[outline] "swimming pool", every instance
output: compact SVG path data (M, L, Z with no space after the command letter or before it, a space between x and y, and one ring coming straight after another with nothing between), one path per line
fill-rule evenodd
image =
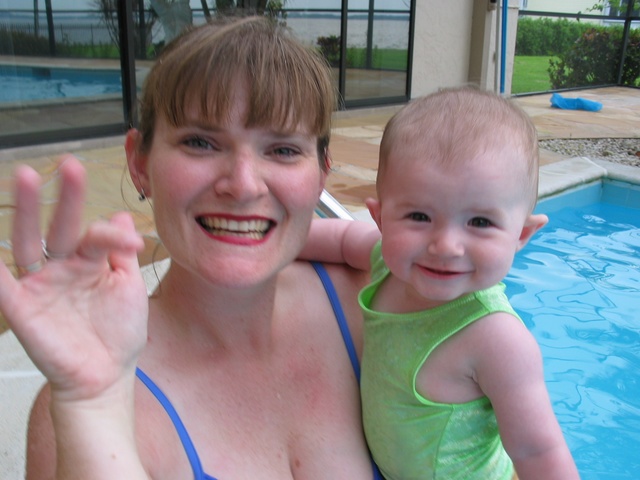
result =
M65 98L92 97L109 94L121 94L122 90L120 70L65 68L61 67L0 65L0 103L32 101Z
M541 202L537 211L549 214L550 221L517 256L513 267L505 282L512 303L540 344L544 360L546 381L554 408L583 480L640 479L640 316L640 186L605 179Z

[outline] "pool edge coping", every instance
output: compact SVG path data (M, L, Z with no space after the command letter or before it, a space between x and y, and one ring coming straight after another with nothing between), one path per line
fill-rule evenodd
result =
M540 167L540 173L538 193L539 200L561 193L570 189L606 178L623 181L640 185L640 168L602 160L592 160L586 157L574 157Z

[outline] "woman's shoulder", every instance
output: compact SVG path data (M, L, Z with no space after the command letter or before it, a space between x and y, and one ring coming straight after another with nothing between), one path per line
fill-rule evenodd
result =
M309 288L311 284L315 285L319 293L322 292L321 271L326 272L327 276L326 280L332 284L340 297L347 296L351 297L354 293L356 297L352 299L357 303L357 295L360 289L367 285L370 273L352 268L345 264L325 263L321 263L319 269L314 269L313 263L305 261L295 261L283 271L286 276L291 279L294 284L294 288L304 289Z
M336 307L343 312L348 329L359 355L361 351L362 323L362 316L358 301L358 292L368 283L369 277L368 272L357 270L342 264L321 264L327 275L324 284L310 262L296 261L285 270L287 282L292 288L289 292L295 300L298 310L305 311L309 314L307 318L323 331L327 331L326 325L330 322L335 325L340 321L337 317ZM329 289L335 290L334 303L332 306L332 296Z

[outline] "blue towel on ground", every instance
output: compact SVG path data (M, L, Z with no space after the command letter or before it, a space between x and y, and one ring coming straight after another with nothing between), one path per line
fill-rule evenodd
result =
M551 99L551 106L561 109L574 110L583 110L596 112L602 110L602 103L578 97L579 98L566 98L557 93L553 93Z

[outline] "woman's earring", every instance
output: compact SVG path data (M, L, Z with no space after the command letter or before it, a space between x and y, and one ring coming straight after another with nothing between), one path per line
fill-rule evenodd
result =
M141 202L145 201L147 198L143 188L140 189L138 200Z

